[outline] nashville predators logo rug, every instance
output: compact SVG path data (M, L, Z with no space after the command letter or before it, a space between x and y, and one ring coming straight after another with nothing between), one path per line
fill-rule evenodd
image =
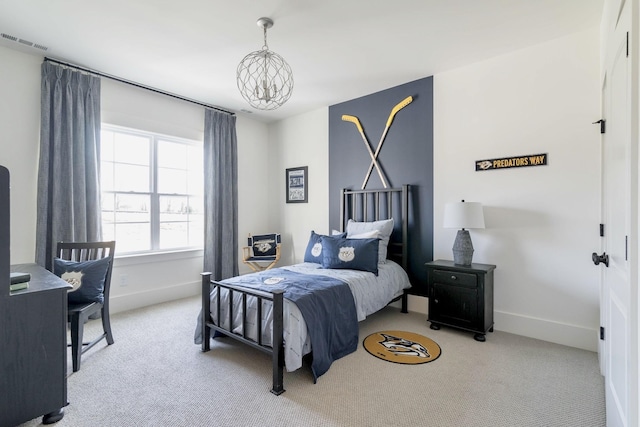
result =
M441 355L441 350L438 344L429 338L415 333L403 331L383 331L374 333L366 337L363 342L363 346L371 355L387 361L402 364L423 364L437 359Z

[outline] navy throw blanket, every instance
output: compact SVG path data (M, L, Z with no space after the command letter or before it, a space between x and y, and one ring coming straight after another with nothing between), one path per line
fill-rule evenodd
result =
M285 298L295 303L301 312L306 323L312 347L313 360L311 365L315 383L320 376L327 372L333 361L353 352L357 349L359 331L354 299L349 286L340 280L324 276L302 274L281 268L277 268L223 280L222 282L271 292L277 289L283 289ZM270 278L271 282L281 279L278 283L268 285L263 282Z

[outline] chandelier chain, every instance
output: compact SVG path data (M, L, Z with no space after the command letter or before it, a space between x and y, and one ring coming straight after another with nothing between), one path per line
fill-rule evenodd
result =
M267 38L267 25L263 26L264 42L264 44L262 48L264 50L270 50L268 49Z

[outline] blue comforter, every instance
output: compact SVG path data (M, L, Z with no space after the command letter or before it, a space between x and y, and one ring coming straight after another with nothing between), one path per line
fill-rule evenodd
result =
M349 286L340 280L323 276L302 274L279 268L223 280L222 282L245 287L271 292L276 289L284 289L284 297L295 303L301 312L306 323L311 342L313 358L311 366L314 378L314 382L329 369L333 361L353 352L357 349L358 341L358 325L354 299ZM277 284L264 285L265 280L275 278L280 279Z

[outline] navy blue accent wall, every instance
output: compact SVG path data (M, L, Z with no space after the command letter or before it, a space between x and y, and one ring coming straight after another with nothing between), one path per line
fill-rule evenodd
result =
M428 77L329 107L329 195L330 229L339 229L339 196L341 188L360 189L369 166L371 158L356 125L342 120L343 114L355 116L359 119L373 152L375 152L393 107L409 96L413 96L413 101L397 113L389 129L379 154L378 159L390 187L397 188L407 183L411 186L409 208L409 274L413 287L412 293L426 296L426 271L423 263L433 260L433 77ZM370 189L384 188L375 168L365 188Z

